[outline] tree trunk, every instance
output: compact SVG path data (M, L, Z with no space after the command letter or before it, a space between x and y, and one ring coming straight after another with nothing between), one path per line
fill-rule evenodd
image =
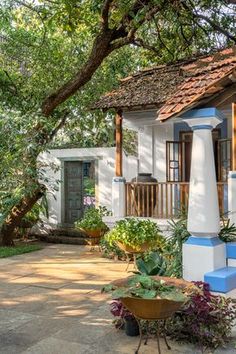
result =
M22 198L20 202L16 205L14 206L5 220L2 226L0 234L0 241L1 245L6 246L13 246L14 244L13 238L14 236L14 232L15 228L19 226L22 219L32 208L37 201L45 194L46 190L45 186L43 185L39 185L34 191L33 193Z

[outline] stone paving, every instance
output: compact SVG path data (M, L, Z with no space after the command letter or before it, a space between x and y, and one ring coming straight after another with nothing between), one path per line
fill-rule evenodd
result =
M122 330L116 330L112 325L112 318L108 308L109 296L101 294L100 290L103 285L113 280L127 275L124 263L111 261L101 257L98 252L91 252L88 247L67 245L46 245L44 249L31 253L0 260L0 354L102 354L106 353L115 354L133 354L138 342L138 337L127 337ZM172 350L168 351L161 340L162 354L170 353L177 354L197 354L201 352L192 346L182 345L171 342ZM148 345L141 347L140 354L148 354L157 353L157 348L155 340L149 340ZM236 336L228 348L216 351L217 354L223 354L236 353L235 346Z

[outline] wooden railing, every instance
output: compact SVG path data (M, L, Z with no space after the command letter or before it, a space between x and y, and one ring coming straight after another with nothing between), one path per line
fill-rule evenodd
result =
M150 183L141 183L126 183L126 216L152 217L157 218L175 218L182 212L187 212L189 192L189 183L185 182L172 182ZM220 213L223 214L227 213L227 183L223 182L218 182L217 184L218 190Z

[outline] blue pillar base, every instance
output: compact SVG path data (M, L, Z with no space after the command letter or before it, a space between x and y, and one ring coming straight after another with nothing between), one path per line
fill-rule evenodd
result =
M205 273L213 271L217 269L222 268L226 266L226 253L225 244L217 237L210 238L206 237L198 237L190 236L188 240L184 243L183 248L183 279L190 281L204 281L204 277Z

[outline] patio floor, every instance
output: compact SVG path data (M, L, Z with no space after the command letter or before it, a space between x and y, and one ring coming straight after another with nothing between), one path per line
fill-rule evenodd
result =
M116 354L133 354L138 342L138 337L128 337L121 331L116 330L112 325L112 320L107 303L110 299L108 295L104 295L100 293L102 285L116 279L127 275L124 263L111 261L100 257L99 252L90 252L89 248L81 246L65 245L46 245L44 250L0 260L0 354L18 354L22 353L43 354L101 354L105 353ZM167 350L161 341L162 353L196 354L201 352L191 346L181 345L171 342L172 350ZM156 341L150 340L147 346L141 346L140 354L157 353ZM219 354L235 353L236 333L235 338L228 348L215 351Z

